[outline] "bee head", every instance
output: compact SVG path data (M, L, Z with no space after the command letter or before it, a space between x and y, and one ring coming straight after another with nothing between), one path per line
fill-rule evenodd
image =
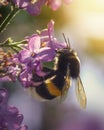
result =
M59 69L64 71L65 70L66 70L68 66L70 71L70 76L73 78L77 78L79 74L80 68L80 62L76 52L75 51L71 49L65 48L66 49L61 49L57 50L58 65L58 67Z
M65 59L71 56L73 56L77 55L74 51L74 50L67 48L62 48L64 49L60 49L56 50L56 56L58 57L62 57L60 58L64 57Z
M62 56L60 57L66 56L63 58L73 55L75 55L75 53L73 49L71 49L70 42L69 38L66 38L65 34L63 32L62 34L66 44L66 47L61 49L56 50L56 56Z

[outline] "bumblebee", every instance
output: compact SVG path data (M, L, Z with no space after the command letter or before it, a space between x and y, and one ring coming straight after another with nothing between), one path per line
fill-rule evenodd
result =
M32 95L36 96L37 94L38 98L39 98L43 100L50 100L56 98L56 97L66 95L67 92L71 85L71 80L74 79L75 79L77 83L76 86L76 95L81 107L85 108L86 106L86 97L84 89L80 76L79 77L80 71L80 61L78 57L76 52L69 47L66 48L57 50L56 53L55 61L54 65L54 69L50 69L46 67L43 67L43 71L45 72L49 72L46 76L42 77L41 77L34 75L32 80L36 83L37 83L37 86L35 87L30 87L30 91L32 92Z

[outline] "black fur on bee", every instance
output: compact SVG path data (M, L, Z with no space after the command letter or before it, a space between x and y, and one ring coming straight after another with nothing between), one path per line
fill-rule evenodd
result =
M49 100L62 95L62 92L65 86L66 82L66 80L67 76L69 76L68 77L70 81L70 78L75 78L75 79L79 76L80 68L80 63L76 53L72 50L68 48L64 48L66 49L61 49L56 51L56 56L55 58L57 59L55 63L55 69L50 69L46 67L43 67L43 71L49 73L46 76L42 77L35 75L34 75L32 80L34 81L32 82L42 82L41 84L35 87L34 88L37 94L41 97L45 99L48 99ZM67 75L67 73L68 69L69 70L69 74ZM69 86L70 88L70 84L69 82Z

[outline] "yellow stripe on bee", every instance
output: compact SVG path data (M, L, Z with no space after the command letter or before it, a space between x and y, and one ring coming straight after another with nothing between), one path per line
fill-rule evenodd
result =
M46 80L45 82L48 90L51 95L56 96L61 96L61 91L54 85L55 84L50 81L52 80Z

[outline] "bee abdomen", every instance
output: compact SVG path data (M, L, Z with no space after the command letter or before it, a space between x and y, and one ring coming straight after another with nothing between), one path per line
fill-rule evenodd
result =
M42 83L42 84L36 87L36 91L38 95L45 99L52 99L56 97L57 96L55 96L51 94L50 93L47 88L47 85L44 83Z

